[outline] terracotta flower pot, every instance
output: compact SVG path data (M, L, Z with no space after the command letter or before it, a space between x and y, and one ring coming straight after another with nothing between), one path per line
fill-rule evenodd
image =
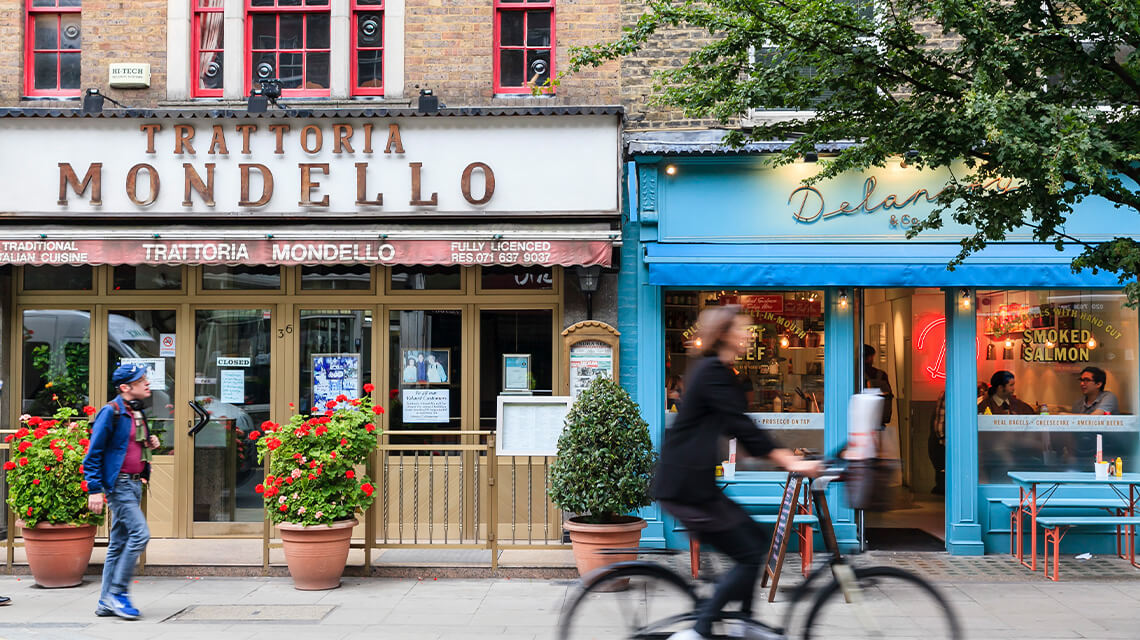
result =
M629 516L621 518L618 523L606 524L593 524L581 522L579 517L569 519L565 524L569 532L576 564L579 574L584 576L597 569L621 561L628 561L636 559L636 554L603 554L598 552L607 549L636 548L639 544L641 532L647 525L645 519Z
M340 587L340 579L347 561L353 528L357 523L356 519L337 521L330 525L302 525L291 523L278 523L288 568L297 590L326 590Z
M22 520L18 520L16 525L21 526L27 560L35 581L40 587L51 588L73 587L80 585L91 558L96 529L94 525L53 524L42 522L31 528L26 528Z

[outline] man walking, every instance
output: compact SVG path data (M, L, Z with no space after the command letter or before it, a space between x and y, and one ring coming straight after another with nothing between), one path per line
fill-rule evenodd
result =
M95 513L101 513L107 504L112 512L112 523L104 567L100 598L95 614L101 616L116 616L126 619L137 619L141 612L131 604L128 591L136 562L149 540L149 531L140 503L144 482L149 478L151 450L160 446L157 437L150 435L142 411L142 400L151 395L146 367L136 365L121 365L112 373L111 384L119 393L113 400L103 407L95 418L89 449L84 461L84 473L88 488L88 508Z

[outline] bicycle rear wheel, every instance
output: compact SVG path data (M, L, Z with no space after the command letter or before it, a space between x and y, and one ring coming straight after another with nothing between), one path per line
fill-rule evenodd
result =
M853 568L855 586L848 600L837 581L827 584L814 600L806 617L803 636L805 640L876 638L927 640L960 640L963 636L958 618L944 597L935 587L918 576L892 567ZM842 564L841 571L850 567Z
M558 637L562 640L665 639L676 632L693 626L697 599L690 585L675 573L659 565L643 562L629 562L618 564L588 578L581 591L572 595L561 616Z

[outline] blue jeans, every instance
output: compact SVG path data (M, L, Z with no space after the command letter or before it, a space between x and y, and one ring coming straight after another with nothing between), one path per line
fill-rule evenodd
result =
M139 556L148 543L150 536L145 517L140 507L143 483L122 473L117 479L114 487L106 496L112 519L109 541L104 565L100 601L108 602L111 594L126 594Z

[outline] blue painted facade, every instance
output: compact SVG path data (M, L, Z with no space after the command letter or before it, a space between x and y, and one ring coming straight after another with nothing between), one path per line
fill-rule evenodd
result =
M1068 264L1077 251L1033 244L1027 233L1011 233L1010 241L985 249L951 272L946 267L967 230L952 225L910 241L904 236L912 218L925 217L932 209L931 199L950 175L893 166L864 174L850 174L805 189L801 181L819 169L811 162L773 168L764 155L639 155L631 146L631 161L626 164L627 198L619 288L619 328L623 334L621 381L636 397L650 425L654 442L659 444L665 421L664 296L673 288L704 290L821 289L825 291L824 442L829 452L845 443L847 400L855 389L861 339L852 306L839 306L838 297L863 287L940 287L944 289L947 345L946 424L947 440L946 540L949 553L967 555L1007 551L1008 511L995 501L1018 494L1015 485L979 485L976 391L976 310L958 304L963 289L972 296L975 288L1120 288L1113 275L1072 272ZM1125 234L1140 236L1140 218L1105 202L1085 201L1066 227L1070 234L1094 241ZM656 505L642 511L650 523L642 540L648 545L682 547L686 541ZM830 500L841 544L850 549L858 545L854 516L836 486ZM750 472L732 490L739 495L778 495L783 473ZM1067 546L1107 552L1114 542L1107 534L1066 537ZM1012 185L999 183L978 188L1003 189Z

